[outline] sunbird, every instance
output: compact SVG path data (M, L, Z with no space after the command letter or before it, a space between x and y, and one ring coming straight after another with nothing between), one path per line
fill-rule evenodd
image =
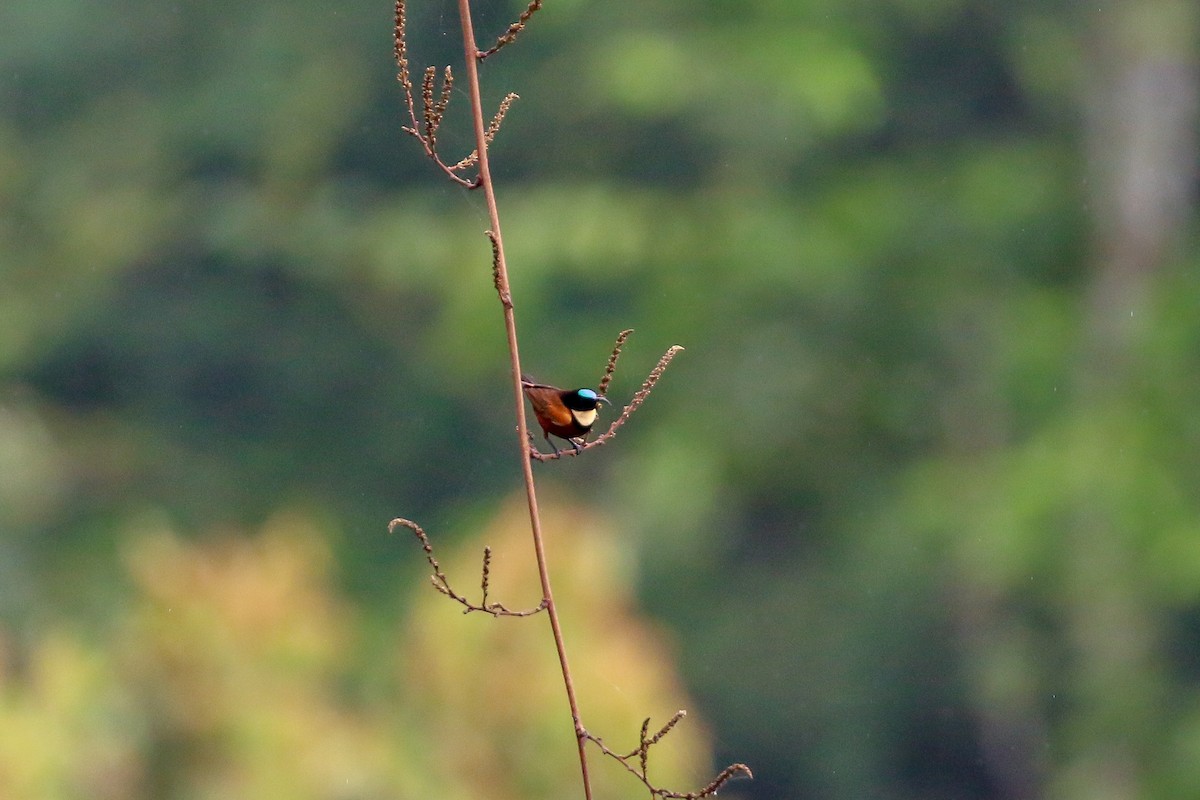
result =
M561 451L550 438L551 434L567 441L577 453L580 449L579 439L590 431L598 416L598 407L600 403L610 404L608 400L590 388L580 388L572 390L565 390L552 386L538 383L527 374L522 376L522 386L531 403L538 422L544 432L544 437L557 454Z

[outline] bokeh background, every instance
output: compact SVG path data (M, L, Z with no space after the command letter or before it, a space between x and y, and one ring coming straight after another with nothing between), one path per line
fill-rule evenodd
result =
M1180 798L1200 793L1200 258L1196 245L1197 6L1182 0L1094 3L1047 0L759 0L754 3L549 0L519 44L484 65L486 102L521 94L492 150L526 367L545 381L594 386L618 330L635 327L611 392L620 407L668 345L687 347L616 441L581 458L536 467L547 507L548 546L587 723L615 747L633 748L641 718L692 712L650 760L661 784L694 789L730 760L749 762L758 778L729 785L722 797L962 800ZM0 797L27 800L66 798L522 798L580 797L572 734L546 622L466 617L431 589L419 546L384 530L394 515L421 521L460 590L477 585L482 544L494 547L493 600L532 606L538 597L521 509L502 321L492 286L483 199L444 182L408 136L391 58L392 6L363 0L7 0L0 8ZM413 65L460 63L458 20L450 0L413 0L409 24ZM449 157L471 150L459 90L440 140ZM522 6L490 1L478 9L481 42L501 32ZM597 765L598 798L640 797L636 781Z

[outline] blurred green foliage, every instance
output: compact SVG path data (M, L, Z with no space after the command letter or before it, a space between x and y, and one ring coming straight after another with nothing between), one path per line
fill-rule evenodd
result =
M677 668L712 731L716 761L748 761L758 779L729 786L731 796L860 798L1181 797L1200 785L1200 416L1200 287L1190 204L1127 284L1105 241L1144 242L1112 222L1121 152L1102 150L1103 111L1130 63L1175 64L1194 85L1196 11L1184 2L1151 0L1132 12L1076 4L947 0L582 3L556 0L483 72L487 102L521 94L492 150L526 367L548 382L595 384L617 330L635 327L611 393L626 399L667 345L687 347L612 447L537 469L542 484L576 510L548 527L575 666L596 672L580 699L610 740L675 710ZM449 547L491 523L516 564L524 544L503 504L517 483L501 320L491 284L482 199L443 182L399 129L405 121L390 59L391 5L380 3L11 0L0 12L0 786L3 797L437 797L488 796L561 797L574 791L570 730L552 674L539 681L549 639L542 624L464 619L427 587L418 547L382 534L391 516L414 517ZM453 3L412 3L409 41L415 65L459 62ZM678 638L668 649L622 603L622 580L637 578L641 607ZM480 7L481 40L502 30L524 3ZM471 150L456 92L442 147ZM593 570L569 554L611 523ZM602 636L617 626L642 643L632 656ZM681 746L681 763L709 752L699 735ZM707 772L691 763L673 773L689 788Z

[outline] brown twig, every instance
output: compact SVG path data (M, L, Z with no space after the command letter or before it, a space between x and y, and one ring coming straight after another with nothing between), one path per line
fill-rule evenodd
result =
M431 582L436 590L464 606L464 613L478 611L497 616L507 616L522 617L531 616L545 610L546 606L544 601L536 607L522 610L513 610L500 603L488 603L491 550L489 546L484 548L481 583L482 593L482 601L476 605L452 588L447 577L442 571L439 563L433 554L432 545L426 532L415 522L402 518L395 518L389 524L388 529L389 533L394 533L397 527L405 527L411 530L420 542L433 572Z
M402 87L409 115L415 126L416 117L407 54L406 18L404 0L397 0L395 7L394 46L394 59L398 67L397 78Z
M624 407L622 412L613 422L605 433L593 440L580 443L578 449L562 450L556 453L544 453L530 447L530 458L540 461L548 461L570 456L577 456L588 449L604 445L615 436L618 430L647 398L662 375L676 354L685 348L676 344L667 350L643 383L641 388L633 397L628 405ZM610 362L615 362L615 357Z
M608 387L612 379L622 349L629 336L634 332L633 329L627 329L620 332L615 342L613 349L606 366L604 374L597 388L597 393L601 396L606 396Z
M434 100L434 87L437 69L431 66L424 71L421 90L422 106L422 122L418 121L407 51L406 13L405 0L395 0L394 55L397 66L397 79L402 88L410 124L401 127L402 131L416 138L421 144L426 156L438 166L440 170L456 183L468 189L478 188L481 182L481 175L472 180L457 174L466 166L446 165L437 150L437 135L451 96L453 77L450 67L446 66L439 96Z
M489 230L484 232L491 244L493 280L496 291L503 306L507 309L512 309L512 299L510 291L502 284L500 270L500 261L501 255L499 247L499 242L495 233Z
M512 43L524 29L527 22L542 6L542 0L531 0L527 8L522 12L517 21L511 24L504 34L499 37L494 45L486 51L477 51L477 59L483 60L497 52L505 46Z
M440 124L440 120L435 118L435 107L433 98L434 84L436 77L436 67L428 66L424 73L421 92L424 120L424 137L431 148L436 149L436 129Z
M728 781L737 776L753 777L752 771L746 764L736 763L725 768L706 786L694 792L678 792L655 786L649 779L648 764L650 748L663 739L686 715L686 710L680 710L652 737L647 736L650 720L646 718L641 727L638 747L628 753L618 753L607 746L600 737L593 735L585 730L580 733L581 737L595 744L603 754L615 760L645 785L651 797L666 800L698 800L715 795Z
M659 791L658 796L667 800L696 800L714 795L731 779L738 776L743 776L753 780L752 770L745 764L738 762L728 766L713 779L708 785L696 792L681 793L670 791Z
M453 84L453 74L450 66L445 66L441 90L436 102L432 100L429 115L433 121L427 132L431 148L436 149L436 141L437 133L443 120L451 96ZM431 75L434 70L430 68Z
M485 131L485 144L490 146L512 104L519 96L514 93L508 93L501 102L496 113ZM456 171L464 169L474 165L478 159L478 151L477 148L451 168Z

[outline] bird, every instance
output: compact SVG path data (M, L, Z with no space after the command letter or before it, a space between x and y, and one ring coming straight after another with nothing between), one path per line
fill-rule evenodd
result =
M529 374L522 374L522 388L532 404L536 418L544 433L544 437L558 456L560 450L550 438L550 434L568 441L577 453L581 450L578 437L585 437L597 420L599 403L611 404L606 398L590 388L567 390L536 382Z

